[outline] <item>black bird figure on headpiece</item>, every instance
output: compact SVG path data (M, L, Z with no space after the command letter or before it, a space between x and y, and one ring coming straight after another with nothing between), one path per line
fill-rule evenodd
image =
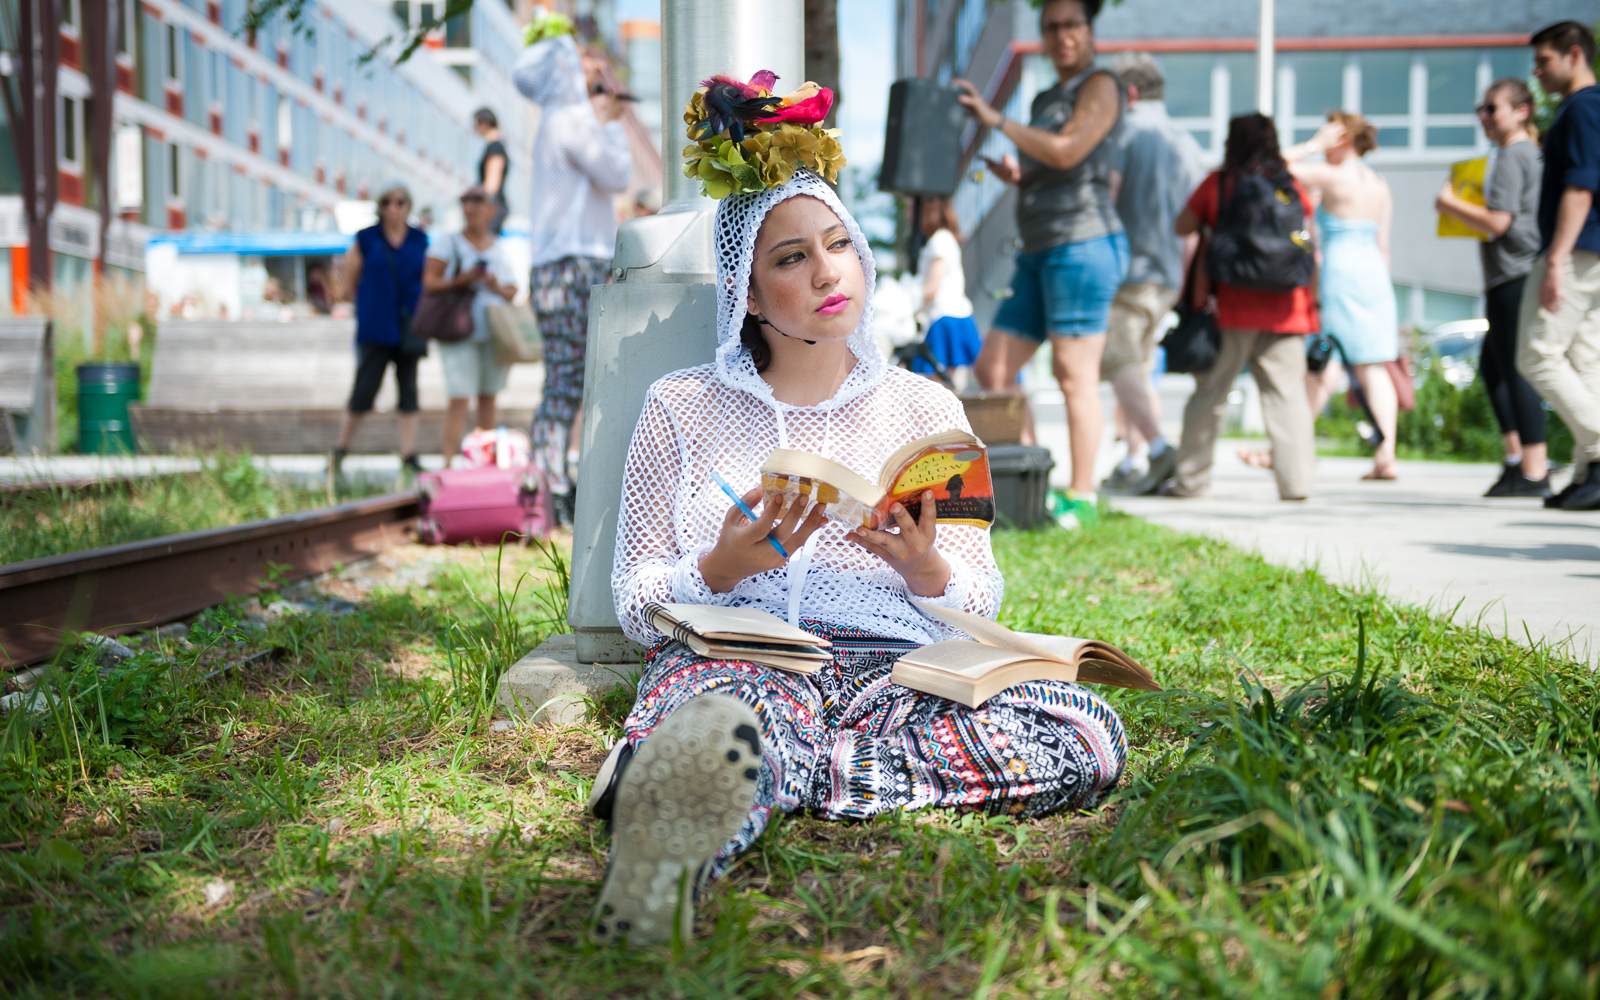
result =
M766 115L769 108L782 104L782 98L770 95L770 87L778 79L771 71L763 70L755 75L748 84L723 75L718 75L702 82L705 92L702 100L708 116L696 138L719 135L726 129L734 143L742 142L745 135L745 125Z

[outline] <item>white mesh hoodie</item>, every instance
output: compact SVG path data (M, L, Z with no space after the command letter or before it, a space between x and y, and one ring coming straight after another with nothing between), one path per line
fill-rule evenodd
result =
M675 371L650 387L626 459L612 578L614 599L624 632L647 647L661 638L641 614L646 603L663 602L757 607L794 622L804 619L922 643L961 636L916 610L904 579L877 556L843 539L847 529L830 519L784 567L744 579L729 593L713 594L698 569L699 559L714 546L730 501L708 475L715 469L741 494L759 483L761 465L776 447L810 450L849 467L874 482L882 463L896 448L926 435L953 428L971 431L958 399L940 384L887 364L872 338L870 297L876 281L873 259L863 234L831 189L815 175L800 169L789 183L769 191L724 197L715 214L719 345L714 363ZM846 225L864 269L869 303L847 343L858 361L834 397L816 406L800 407L777 402L740 339L755 239L765 215L782 200L806 194L825 202ZM940 524L936 544L953 571L943 596L918 599L991 617L998 613L1003 589L986 528Z

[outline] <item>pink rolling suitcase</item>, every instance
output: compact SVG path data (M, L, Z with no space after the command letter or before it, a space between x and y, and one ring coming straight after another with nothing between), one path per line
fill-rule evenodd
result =
M530 466L507 468L493 466L425 472L418 476L417 485L420 510L418 540L430 544L453 544L470 541L496 545L509 534L509 541L519 541L527 537L544 537L551 526L549 498L540 473Z

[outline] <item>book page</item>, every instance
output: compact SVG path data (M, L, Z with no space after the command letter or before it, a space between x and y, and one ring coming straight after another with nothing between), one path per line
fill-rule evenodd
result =
M919 601L911 602L927 614L951 626L966 632L981 643L1026 654L1032 657L1066 663L1075 662L1075 646L1069 653L1055 641L1051 645L1064 650L1059 652L1033 641L1034 636L1017 633L995 621L963 611L945 608ZM1052 639L1067 643L1081 644L1083 640L1065 639L1061 637L1038 637Z
M976 680L997 669L1021 663L1038 662L1037 657L965 640L946 640L913 650L901 656L899 662L943 671ZM1062 665L1052 659L1045 662L1058 667Z
M828 641L804 631L768 612L753 608L668 603L659 605L668 615L687 628L706 638L735 638L746 637L763 638L776 641L828 647Z
M784 475L819 480L854 498L868 507L875 505L885 492L881 487L869 482L851 469L840 464L810 453L789 449L775 449L761 467L762 474ZM819 495L815 498L821 503L835 503L839 498Z

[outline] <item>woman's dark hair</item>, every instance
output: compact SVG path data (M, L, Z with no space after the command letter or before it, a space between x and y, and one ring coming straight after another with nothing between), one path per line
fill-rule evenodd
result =
M771 352L761 328L757 315L747 313L741 329L741 343L749 350L758 373L765 372L771 360Z
M474 114L475 125L485 128L498 128L498 123L496 115L491 109L485 107L477 110Z
M922 199L921 208L922 217L917 221L924 236L931 236L941 228L948 229L958 241L964 240L959 219L951 199L935 196L926 196Z
M1087 22L1092 26L1103 6L1103 0L1077 0L1082 8ZM1055 0L1031 0L1033 6L1042 13L1043 9Z
M1221 173L1226 174L1253 173L1287 173L1288 167L1281 153L1275 123L1271 118L1259 113L1250 113L1230 119Z
M1537 111L1536 101L1525 80L1521 78L1508 76L1500 78L1492 82L1485 91L1485 97L1502 92L1513 107L1528 107L1528 116L1523 126L1537 143L1539 137L1534 118Z

